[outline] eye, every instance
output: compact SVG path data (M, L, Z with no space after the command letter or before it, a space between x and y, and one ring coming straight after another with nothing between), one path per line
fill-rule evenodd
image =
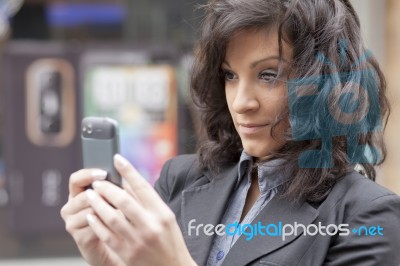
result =
M264 81L268 82L275 81L277 79L278 75L276 72L269 70L268 70L261 72L258 76L258 78L262 79Z
M224 78L226 81L230 81L235 79L237 78L235 74L230 71L224 70L223 73Z

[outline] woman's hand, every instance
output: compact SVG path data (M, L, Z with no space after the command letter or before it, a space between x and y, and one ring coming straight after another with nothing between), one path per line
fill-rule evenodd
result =
M65 222L67 231L72 235L83 257L89 264L98 266L105 265L118 265L122 263L116 254L111 251L96 235L88 224L87 220L87 216L94 213L87 199L87 195L83 193L91 183L97 180L104 180L107 174L105 171L93 169L83 169L72 174L69 181L69 192L70 192L68 201L61 210L61 215Z
M124 190L110 183L103 181L96 181L92 184L94 189L86 191L88 201L94 212L86 214L91 228L99 239L109 248L120 257L123 262L128 265L144 265L148 266L165 265L196 265L188 251L174 214L162 200L152 187L132 166L129 162L120 155L115 155L113 164L124 179Z

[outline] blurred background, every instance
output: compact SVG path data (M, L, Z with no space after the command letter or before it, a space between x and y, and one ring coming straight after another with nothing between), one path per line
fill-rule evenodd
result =
M192 60L192 47L197 36L202 14L196 7L206 1L158 0L46 0L0 0L0 225L0 265L84 265L70 236L66 234L59 212L62 205L66 202L69 175L82 167L80 144L80 121L84 116L97 115L115 117L120 123L121 153L129 159L150 182L154 183L164 162L177 154L194 152L197 139L196 112L191 104L189 92L189 72ZM379 171L378 183L400 194L400 89L400 31L396 25L400 25L400 0L352 0L361 19L364 38L368 47L376 56L387 76L392 112L386 131L389 157Z

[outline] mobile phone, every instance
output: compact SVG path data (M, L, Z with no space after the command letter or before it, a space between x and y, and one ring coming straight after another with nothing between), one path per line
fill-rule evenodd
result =
M99 168L108 172L107 178L105 179L119 186L122 185L121 177L115 168L113 162L113 156L119 152L119 140L118 123L116 120L106 117L87 117L82 120L81 131L82 146L83 162L84 168Z

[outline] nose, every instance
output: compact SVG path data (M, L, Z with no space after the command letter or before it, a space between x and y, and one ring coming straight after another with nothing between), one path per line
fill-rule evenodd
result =
M234 89L235 93L233 101L232 106L233 109L236 113L241 114L256 110L259 108L259 103L254 86L251 85L251 83L247 82L244 79L237 84L237 88Z

